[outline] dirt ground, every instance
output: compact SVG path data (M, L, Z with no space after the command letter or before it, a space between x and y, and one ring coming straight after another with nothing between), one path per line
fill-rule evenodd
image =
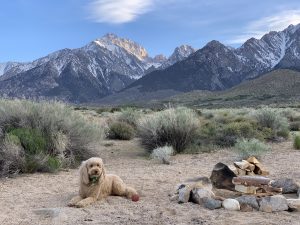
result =
M106 141L100 150L108 172L118 174L127 183L133 186L139 191L141 198L139 202L133 202L125 198L112 196L102 201L82 209L66 207L68 202L78 191L78 177L77 170L62 171L56 174L39 174L21 175L14 178L0 179L0 225L16 224L20 225L67 224L73 225L82 224L190 224L208 225L213 224L232 224L236 225L243 224L262 225L278 224L282 225L293 224L300 224L300 212L265 213L261 212L234 212L221 209L211 211L193 203L180 204L170 201L168 194L173 192L175 185L187 179L199 176L209 176L214 165L220 161L229 165L235 160L236 156L229 150L221 150L216 152L193 155L179 155L172 157L172 165L161 165L146 158L136 139L132 141ZM289 177L300 180L300 151L293 150L291 141L272 145L272 151L262 158L262 163L270 170L272 178Z

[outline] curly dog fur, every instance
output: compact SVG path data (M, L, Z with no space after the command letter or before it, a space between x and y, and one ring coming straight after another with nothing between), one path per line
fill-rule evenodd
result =
M136 190L128 186L124 183L120 177L112 174L106 174L106 172L102 159L94 157L82 162L79 170L80 174L80 184L79 195L73 198L68 205L78 207L84 207L92 203L105 198L110 195L123 196L130 198L138 194Z

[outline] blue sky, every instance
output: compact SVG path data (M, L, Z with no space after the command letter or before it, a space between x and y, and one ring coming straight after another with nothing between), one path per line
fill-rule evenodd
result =
M169 56L177 45L189 44L196 48L201 48L209 41L215 39L225 44L237 47L244 41L253 36L259 38L263 34L272 30L281 30L290 24L300 23L300 0L177 0L1 0L0 5L0 62L11 61L30 61L46 55L54 51L64 48L74 48L81 47L93 40L102 36L107 33L114 33L119 36L129 38L143 45L148 51L151 56L161 53Z

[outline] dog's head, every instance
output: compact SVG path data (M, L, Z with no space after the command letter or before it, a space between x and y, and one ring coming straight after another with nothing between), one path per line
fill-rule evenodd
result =
M105 175L105 170L103 162L101 158L98 158L94 157L82 162L80 169L80 178L82 183L86 184L93 183L97 183L101 181L101 179L104 179Z

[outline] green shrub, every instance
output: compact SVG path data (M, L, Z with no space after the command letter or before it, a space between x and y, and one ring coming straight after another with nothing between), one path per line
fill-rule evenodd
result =
M288 129L284 129L277 131L276 135L279 137L284 137L282 138L288 139L290 132L290 130Z
M300 131L300 121L293 121L295 122L290 122L290 130L293 131Z
M216 144L220 145L221 146L233 146L236 142L238 138L250 138L257 137L258 135L257 131L255 126L249 122L233 122L224 125L219 128L216 139Z
M267 145L260 141L256 139L249 139L251 140L245 139L238 139L235 145L234 144L234 148L238 154L242 159L246 159L251 156L254 156L258 158L263 154L269 150L269 148Z
M138 126L137 125L138 120L141 118L142 114L142 112L136 109L130 108L124 108L126 109L122 109L118 117L117 118L118 121L124 122L129 124L134 127Z
M259 124L263 127L272 128L270 129L275 130L277 131L282 129L288 126L288 122L286 118L280 115L276 110L268 108L264 108L259 110L258 110L255 115L255 117Z
M268 108L265 108L258 110L255 115L255 117L260 127L269 128L272 130L273 134L273 136L280 136L285 138L288 137L289 127L288 121L286 117L282 116L280 113L273 109Z
M47 141L40 131L38 130L27 128L16 128L18 129L13 129L7 133L10 136L18 138L18 140L26 152L26 153L31 154L37 154L43 152L45 152L47 143Z
M298 134L296 137L295 135L294 142L294 148L298 150L300 150L300 137Z
M205 123L198 129L197 130L197 137L193 143L192 145L195 145L191 148L199 148L197 146L203 145L208 145L215 144L216 140L216 136L218 128L217 124L213 121L209 121ZM192 147L188 147L190 148Z
M58 170L62 165L62 164L59 158L57 157L49 156L47 162L46 166L47 165L46 171L54 172Z
M183 107L177 108L171 108L146 116L139 121L138 128L138 134L141 139L142 143L149 152L158 147L161 147L167 145L172 146L175 152L176 153L180 153L189 145L194 141L197 136L197 130L199 127L199 122L197 114L193 110Z
M117 122L113 122L110 126L109 124L109 132L108 137L112 139L126 140L130 140L131 139L135 136L135 132L132 126L124 122L115 121Z
M34 102L22 100L0 100L0 165L1 175L7 175L22 172L32 172L39 171L50 172L55 171L61 167L74 166L78 165L80 161L98 154L96 147L99 142L104 136L104 131L101 127L86 120L81 114L76 112L70 107L58 102Z

